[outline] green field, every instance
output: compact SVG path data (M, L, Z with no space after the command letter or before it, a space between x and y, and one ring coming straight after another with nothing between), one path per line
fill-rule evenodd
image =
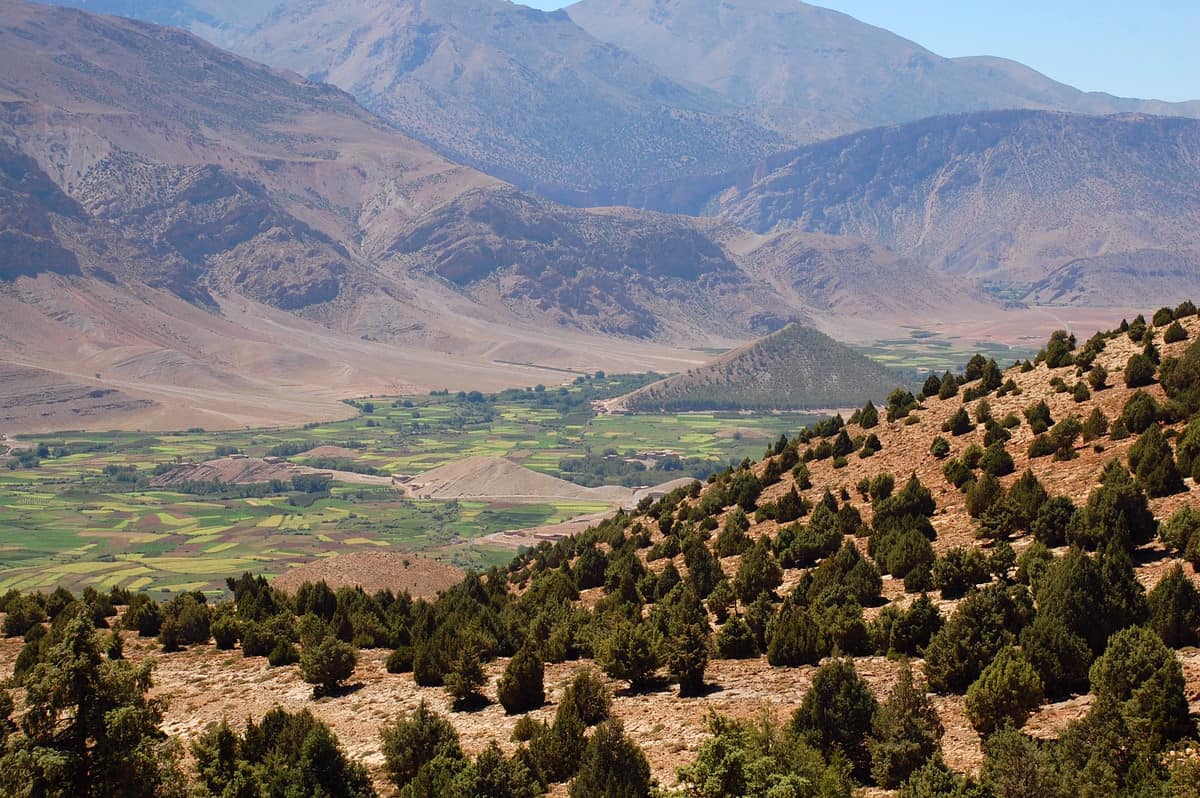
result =
M585 378L564 389L512 391L493 396L474 394L362 399L354 402L361 414L349 420L294 428L158 433L68 432L32 437L19 442L43 454L34 468L0 460L0 589L46 590L60 584L76 590L84 586L117 584L160 594L187 589L222 590L224 577L248 570L272 575L311 558L370 548L421 553L461 565L481 566L508 561L513 552L478 542L489 533L561 521L606 509L602 504L569 501L535 504L408 500L389 488L336 483L315 499L286 491L246 497L233 490L193 493L148 488L152 475L177 463L212 459L218 450L235 449L255 457L284 451L292 462L331 467L307 452L320 445L340 447L339 468L411 475L473 455L506 456L534 470L588 484L652 484L688 474L700 475L746 457L757 457L782 432L793 433L811 417L701 413L682 415L597 416L590 401L621 394L644 382L644 377ZM607 469L647 452L674 453L649 472L611 473ZM574 458L574 470L563 471L563 458Z
M948 337L928 330L914 328L909 331L909 337L879 341L873 345L856 347L864 354L874 360L902 371L931 372L958 371L973 356L978 353L995 360L1004 368L1016 361L1034 357L1037 350L1010 346L989 341L974 341L952 336Z

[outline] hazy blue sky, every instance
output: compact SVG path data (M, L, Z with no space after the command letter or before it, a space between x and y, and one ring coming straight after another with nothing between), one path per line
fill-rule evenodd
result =
M1116 95L1171 100L1200 99L1200 0L989 0L830 0L818 3L904 36L944 56L991 55L1013 58L1055 79L1085 90L1105 91ZM529 5L551 10L568 4L558 0L526 0Z

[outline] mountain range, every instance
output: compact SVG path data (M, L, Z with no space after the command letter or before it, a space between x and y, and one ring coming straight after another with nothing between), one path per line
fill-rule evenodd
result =
M721 6L613 3L607 17L591 2L550 14L492 0L363 3L347 10L327 3L78 2L89 11L1 0L0 47L0 305L12 322L0 334L0 363L13 374L49 368L60 395L121 394L146 423L165 424L181 400L211 424L307 418L339 408L335 395L543 382L548 369L630 368L681 372L705 360L696 348L727 348L799 320L864 343L929 324L1005 327L1036 335L1063 316L1023 306L1140 306L1200 289L1195 105L1128 101L1057 88L1013 66L988 84L977 61L943 60L891 34L814 7L763 0ZM179 29L91 11L125 12L183 27L243 53L238 56ZM814 82L808 89L767 93L767 73ZM20 421L51 429L74 417L39 408ZM846 69L821 71L809 59L823 41ZM840 109L835 121L800 102L823 93ZM789 46L755 46L772 19ZM11 403L52 408L54 392ZM693 42L724 42L708 57L697 56ZM903 53L937 68L900 68ZM895 85L869 78L882 69Z
M368 0L350 5L324 0L254 0L235 8L208 0L55 0L82 8L184 27L242 55L344 88L374 113L454 159L547 197L574 204L594 204L640 186L752 165L768 154L860 129L967 111L1022 108L1101 114L1136 112L1200 117L1200 102L1167 103L1080 92L1014 62L993 58L946 59L896 35L837 12L791 0L584 0L558 12L544 12L501 0Z
M102 255L77 257L83 272L133 279L203 305L232 292L358 335L405 340L377 323L382 315L422 316L415 291L446 292L507 323L518 317L557 319L573 327L645 338L721 327L715 307L688 323L682 309L666 313L669 303L714 305L720 293L726 334L743 334L757 327L745 314L771 309L781 319L804 308L771 299L768 285L741 270L742 256L717 241L714 224L685 217L618 209L580 210L559 206L450 161L371 116L342 91L251 63L180 32L136 22L16 3L3 31L6 102L0 128L36 184L83 225L73 232L41 224L56 247L110 250L117 244L91 242L91 238L118 240L129 251L108 263ZM824 247L835 263L841 248Z
M455 163L384 123L333 87L247 61L175 29L34 4L7 2L0 32L0 188L3 250L0 298L7 317L0 357L15 373L51 367L72 397L96 390L120 392L153 423L176 423L167 409L179 403L225 407L204 423L241 423L332 412L332 392L406 391L454 382L465 387L544 381L544 367L675 370L703 359L676 349L679 343L720 346L777 328L790 319L824 311L796 292L780 295L773 282L799 279L743 232L717 222L624 209L583 210L560 206ZM905 275L915 267L880 250L799 232L784 237L811 245L807 268L838 270L843 260ZM62 428L97 416L46 411L42 398L24 394L4 424L34 423ZM837 306L844 298L815 291L819 306ZM326 396L320 403L296 399L313 391Z
M782 131L795 140L825 139L849 131L968 111L1022 108L1065 110L1093 114L1128 112L1199 116L1200 103L1164 103L1080 92L1013 61L989 57L946 59L915 43L836 11L792 0L581 0L566 9L574 21L595 37L642 56L668 77L709 88L771 129Z
M858 132L775 156L756 167L721 176L681 181L643 196L644 204L677 213L711 214L751 231L798 229L870 241L948 275L947 279L990 282L1027 301L1048 304L1129 305L1161 303L1196 289L1196 266L1200 256L1200 120L1128 114L1103 117L1041 111L994 111L939 117Z

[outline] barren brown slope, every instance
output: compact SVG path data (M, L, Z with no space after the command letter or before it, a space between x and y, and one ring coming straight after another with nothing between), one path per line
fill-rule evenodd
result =
M607 486L588 488L526 468L501 457L476 456L466 458L438 467L414 477L406 487L411 494L424 498L447 499L464 499L487 498L521 501L538 501L552 498L604 502L619 506L632 503L634 490L617 486Z
M287 571L270 580L274 587L293 593L305 582L316 583L324 580L334 591L343 586L358 587L373 595L376 591L390 590L394 593L408 592L414 598L435 599L438 593L460 582L464 574L460 569L419 555L369 551L348 553L313 561Z
M182 32L127 20L6 0L0 35L3 90L14 99L4 105L0 123L6 141L34 159L54 184L78 203L93 228L101 222L119 228L122 237L165 263L154 273L133 274L147 283L157 279L181 294L206 288L233 288L290 310L328 301L370 279L354 256L378 249L372 230L392 231L469 189L497 185L496 181L452 163L372 117L343 92L233 56Z

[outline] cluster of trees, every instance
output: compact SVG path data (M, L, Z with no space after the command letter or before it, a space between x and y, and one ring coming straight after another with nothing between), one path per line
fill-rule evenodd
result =
M688 477L703 480L723 467L709 458L682 458L677 455L671 455L653 460L649 468L632 449L622 455L613 448L599 453L589 453L561 458L558 464L559 472L564 479L588 487L618 484L630 487L659 483L682 477Z
M929 374L920 392L920 398L925 399L935 397L946 400L959 395L960 389L966 386L963 396L963 401L968 402L997 390L1008 392L1016 390L1015 383L1010 386L1005 383L1002 370L994 359L985 358L982 354L976 354L969 361L961 374L954 374L948 371L941 376ZM889 412L889 420L905 417L906 412L902 415ZM915 409L915 398L911 403L910 409ZM890 406L900 404L889 399ZM893 394L898 397L904 394Z
M694 762L678 771L684 794L704 798L781 795L850 796L860 781L872 781L888 789L897 787L936 754L943 729L923 687L915 682L908 665L902 667L894 687L880 705L849 659L837 658L825 662L814 674L813 684L787 725L777 725L765 717L755 722L737 721L714 714L710 721L710 737L701 747Z
M112 447L111 443L95 441L59 441L41 441L24 448L11 450L11 457L5 460L6 467L11 470L22 468L32 469L40 467L42 460L62 458L77 454L109 451ZM136 469L130 474L130 468L109 466L116 471L106 471L105 477L113 479L114 475L120 475L125 482L138 482Z
M429 796L521 798L541 795L551 783L570 782L571 797L620 796L647 797L651 788L649 765L640 748L626 735L620 721L609 717L610 697L602 681L582 669L567 688L551 725L525 718L515 726L514 739L521 744L513 755L506 758L494 741L473 762L463 754L454 725L423 702L414 711L385 726L381 734L386 774L404 798Z
M327 798L375 798L376 792L363 765L350 761L332 731L306 710L292 713L276 708L238 732L224 721L210 726L190 744L190 763L180 743L161 731L165 701L149 698L151 663L136 665L106 657L95 622L81 601L63 607L45 636L45 656L24 675L24 711L15 719L12 695L0 690L0 793L12 796L71 796L81 798L227 798L231 796L323 796ZM583 670L566 691L553 725L527 723L528 742L507 758L494 742L473 760L463 755L454 726L423 702L412 714L401 714L380 731L386 777L408 798L437 795L452 798L533 798L544 793L551 782L571 780L572 798L611 796L648 797L650 792L649 766L639 747L625 734L618 720L608 719L610 696L600 680Z

